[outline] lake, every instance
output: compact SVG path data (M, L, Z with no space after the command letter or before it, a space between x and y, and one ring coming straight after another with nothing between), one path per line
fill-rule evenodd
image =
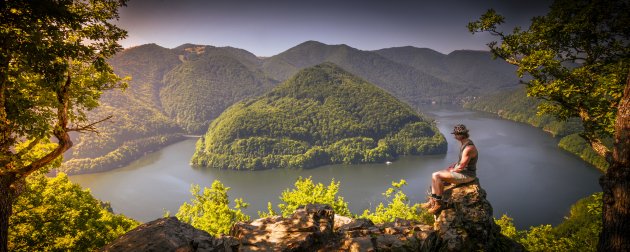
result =
M471 138L479 149L478 174L481 185L487 192L495 217L507 214L513 218L517 228L522 229L541 224L559 224L568 213L569 207L579 199L601 190L597 181L601 174L594 167L557 147L557 140L541 130L528 125L501 119L492 114L466 110L456 107L437 106L425 108L424 112L438 121L438 127L448 140L448 151L446 155L414 156L402 157L391 164L331 165L310 169L277 169L258 171L238 171L191 168L189 161L194 151L196 139L190 139L168 146L161 150L147 155L125 167L102 173L71 176L71 180L90 190L94 196L101 200L110 202L114 211L144 222L161 217L165 211L176 213L180 205L191 198L189 191L191 183L209 187L215 179L231 188L228 194L232 203L234 198L242 198L251 205L244 211L255 219L259 210L266 211L268 200L276 205L283 190L291 188L298 177L312 177L313 181L329 184L331 180L341 181L340 195L344 197L353 213L360 214L367 208L373 209L383 198L382 193L390 186L392 181L406 180L408 184L403 190L414 203L424 201L430 184L431 173L457 161L459 143L449 134L455 124L462 123L469 127Z

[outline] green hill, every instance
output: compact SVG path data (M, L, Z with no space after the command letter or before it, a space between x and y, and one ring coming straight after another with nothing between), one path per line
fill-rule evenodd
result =
M196 151L192 159L192 163L199 166L233 169L259 169L292 167L301 168L337 163L357 163L380 162L393 159L400 155L412 155L442 153L446 152L446 142L433 123L422 117L411 108L379 88L351 74L331 63L324 63L301 71L285 82L263 96L237 103L228 109L212 122L208 131L198 142Z
M278 82L267 77L256 68L260 63L255 56L246 54L244 50L229 48L219 48L207 46L201 52L186 55L184 62L173 69L164 76L165 87L160 91L160 96L163 107L167 114L177 122L187 132L200 134L206 131L209 123L229 106L242 99L259 95L270 90Z
M390 60L374 52L360 50L344 45L328 45L314 41L307 41L288 50L265 60L262 67L264 71L277 80L285 80L296 73L301 69L326 62L331 62L356 75L378 86L411 105L415 105L437 101L452 102L454 97L466 94L466 87L457 83L446 82L422 70Z
M215 118L227 107L244 98L259 95L271 89L278 82L267 77L258 69L262 63L256 56L244 50L228 47L217 47L186 44L174 49L167 49L154 44L149 44L127 49L114 56L109 61L118 75L131 77L128 88L124 91L118 90L105 92L101 99L101 106L87 114L94 121L112 115L111 119L98 125L99 134L88 133L76 135L73 140L75 145L65 156L66 161L59 170L71 174L103 171L125 165L147 152L156 150L166 145L183 139L182 133L202 133L206 131L210 121Z

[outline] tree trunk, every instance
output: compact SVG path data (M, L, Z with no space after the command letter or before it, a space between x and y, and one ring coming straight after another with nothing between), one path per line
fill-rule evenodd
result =
M9 219L11 215L12 211L12 204L14 194L11 189L11 178L8 176L2 176L0 179L0 252L8 252L8 233Z
M629 73L623 97L619 104L615 125L613 156L610 166L606 173L600 180L603 191L603 227L598 246L598 251L630 251L630 73Z

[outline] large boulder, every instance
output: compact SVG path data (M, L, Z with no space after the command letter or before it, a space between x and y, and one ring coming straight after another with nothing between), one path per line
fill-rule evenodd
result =
M391 223L378 224L376 225L369 220L365 219L357 219L340 227L336 232L338 241L334 247L328 247L332 250L345 251L431 251L436 245L437 241L437 237L431 226L399 219Z
M264 218L255 220L249 223L244 222L240 222L234 225L230 233L234 237L240 241L239 251L309 251L322 246L324 243L328 242L333 235L334 217L334 212L329 205L311 204L304 207L298 208L290 217L286 218L279 216Z
M520 251L522 247L500 234L500 227L494 222L492 205L486 200L486 191L480 186L478 178L470 183L455 185L445 188L443 196L446 203L444 209L436 215L436 220L434 223L434 229L437 233L439 240L438 247L434 250L443 251L494 251L501 250Z
M230 237L215 238L204 231L197 229L186 223L180 222L176 217L168 217L155 220L141 225L118 238L110 244L102 248L101 251L120 252L151 251L175 251L182 252L205 251L237 251L238 242Z

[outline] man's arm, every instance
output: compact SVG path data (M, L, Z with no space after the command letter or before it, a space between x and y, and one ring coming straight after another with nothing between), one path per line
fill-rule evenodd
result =
M476 150L474 146L470 145L466 147L465 146L464 152L463 150L461 161L460 159L460 164L456 166L455 167L453 170L455 172L460 172L466 167L472 156Z

